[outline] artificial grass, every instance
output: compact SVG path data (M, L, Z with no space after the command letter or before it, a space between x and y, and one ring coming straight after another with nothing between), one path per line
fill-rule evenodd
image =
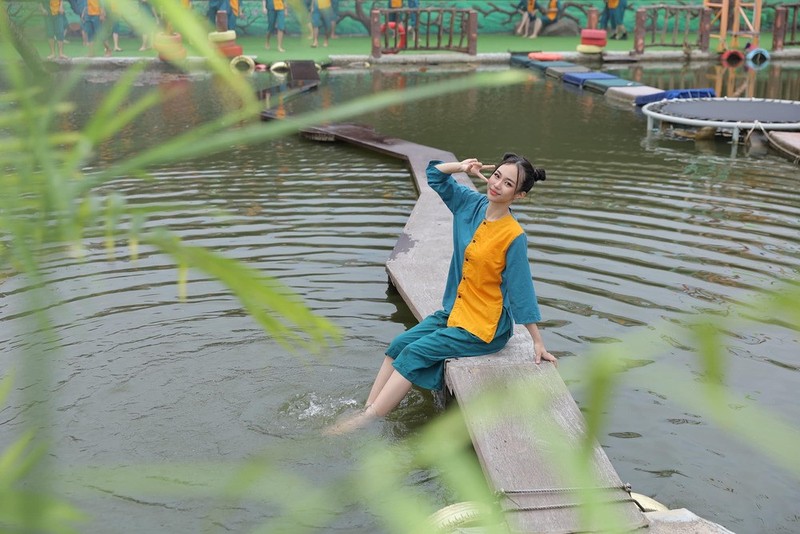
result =
M271 40L271 51L264 48L265 40L263 36L247 36L238 38L236 42L243 47L244 54L254 56L260 61L266 63L290 59L297 60L313 60L322 64L332 55L359 55L368 56L371 52L371 39L367 36L341 36L329 40L329 45L324 47L321 38L318 48L311 48L311 40L306 36L285 36L283 45L286 52L277 52L277 39L274 35ZM478 53L546 51L573 51L581 39L578 37L542 37L532 39L511 35L488 34L479 36L478 45ZM157 54L153 50L139 51L141 40L135 37L120 37L120 46L124 52L114 52L115 57L153 57ZM79 38L71 38L64 46L65 54L70 57L88 57L88 51ZM631 50L633 45L632 39L620 41L609 41L607 50ZM35 44L43 58L49 54L48 42L38 39ZM95 43L95 55L103 55L103 47L101 43Z
M243 47L243 54L255 56L259 62L266 63L287 60L312 60L319 63L325 63L331 55L357 55L368 56L371 52L371 42L369 36L341 36L330 40L327 47L322 47L322 39L318 48L311 48L311 39L306 36L291 35L284 38L284 47L286 52L277 52L277 39L274 35L271 40L272 50L266 50L264 46L265 38L261 36L247 36L238 38L237 42ZM507 34L488 34L478 36L478 53L518 52L525 53L533 51L556 52L574 51L580 42L580 37L541 37L533 39ZM156 57L154 50L139 51L140 39L132 37L122 37L119 42L124 52L114 52L115 57ZM72 38L64 47L66 55L70 57L88 57L88 50L81 42L80 38ZM609 40L605 50L611 51L630 51L633 47L633 40L630 34L627 40ZM43 58L49 54L48 42L38 39L35 44ZM771 34L761 34L760 47L767 49L771 46ZM103 55L102 43L96 43L96 55ZM650 50L680 50L677 48L662 48ZM711 50L715 49L712 43Z

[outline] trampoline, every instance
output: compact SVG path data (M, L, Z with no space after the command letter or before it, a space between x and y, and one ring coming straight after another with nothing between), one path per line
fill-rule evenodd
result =
M738 140L741 129L756 129L767 130L800 130L800 101L750 98L696 98L698 99L664 100L647 104L641 109L648 117L648 132L653 130L654 120L692 126L709 126L732 131L734 142Z

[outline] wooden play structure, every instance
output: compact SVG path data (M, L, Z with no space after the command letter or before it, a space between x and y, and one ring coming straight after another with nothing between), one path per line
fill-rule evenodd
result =
M712 29L718 23L718 33L711 33L710 38L717 38L717 52L723 52L730 49L740 49L744 44L739 42L740 36L749 41L753 47L758 47L759 41L761 20L762 0L704 0L704 6L712 11L712 18L711 23Z

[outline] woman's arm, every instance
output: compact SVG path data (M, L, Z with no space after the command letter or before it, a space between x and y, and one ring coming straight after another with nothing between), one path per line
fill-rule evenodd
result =
M436 167L441 173L450 174L461 172L466 173L478 177L484 181L488 180L481 174L480 170L494 170L495 166L493 165L483 165L480 161L475 158L470 158L459 162L450 162L437 164Z
M557 367L558 363L556 357L547 351L543 342L540 332L536 323L529 323L525 325L533 341L534 345L535 363L538 364L543 360L553 362Z

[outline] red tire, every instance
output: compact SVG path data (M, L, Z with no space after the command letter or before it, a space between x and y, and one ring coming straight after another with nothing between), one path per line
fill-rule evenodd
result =
M395 49L388 51L383 52L385 53L396 53L400 50L406 48L407 40L406 33L406 29L402 23L398 23L394 21L390 21L390 22L382 24L380 28L380 31L382 35L386 33L387 29L395 30L397 33L399 38L397 47Z
M228 58L233 58L242 55L243 50L242 46L235 44L230 44L226 43L222 45L218 45L218 48L223 55Z

